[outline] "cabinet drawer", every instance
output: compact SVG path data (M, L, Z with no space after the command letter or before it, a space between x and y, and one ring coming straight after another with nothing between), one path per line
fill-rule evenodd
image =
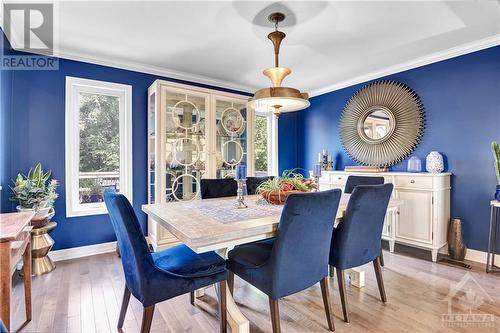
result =
M432 177L413 176L400 176L396 177L396 186L398 187L411 188L428 189L432 189L433 185Z
M348 175L342 174L330 174L330 183L339 184L345 184L346 180L347 182Z

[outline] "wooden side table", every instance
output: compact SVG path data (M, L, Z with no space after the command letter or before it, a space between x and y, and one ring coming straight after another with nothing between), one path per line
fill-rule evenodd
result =
M11 309L12 287L12 275L15 270L17 262L23 259L24 286L25 290L26 320L30 321L32 316L31 303L31 236L30 238L31 227L30 222L35 212L23 212L17 213L0 214L0 317L9 332L11 329Z
M500 209L500 201L493 200L490 202L491 212L490 217L490 221L489 240L487 257L486 268L487 273L500 273L500 267L495 265L495 257L497 253L497 248L498 236L497 238L498 230L498 221L500 214L499 215Z

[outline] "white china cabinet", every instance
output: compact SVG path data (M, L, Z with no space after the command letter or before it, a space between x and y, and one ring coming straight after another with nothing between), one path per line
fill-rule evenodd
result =
M200 196L200 178L225 178L234 176L235 166L241 163L246 164L249 176L254 174L253 153L253 133L253 112L246 109L247 96L233 94L160 80L156 80L148 90L148 203L161 203L182 200L197 200ZM152 219L148 217L148 239L155 250L176 244L177 239Z
M398 243L430 250L434 263L437 259L438 251L446 245L447 229L450 218L450 195L451 187L450 183L451 173L418 173L396 172L366 173L351 173L343 171L323 171L320 180L320 190L339 188L344 190L345 184L349 175L374 176L383 176L386 183L394 183L393 197L404 201L398 210L391 211L387 214L383 228L382 239L387 240L390 246L390 252L394 252L394 244Z

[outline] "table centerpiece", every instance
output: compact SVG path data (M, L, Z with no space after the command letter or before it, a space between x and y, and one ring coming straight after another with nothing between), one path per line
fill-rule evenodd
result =
M260 184L257 189L257 193L262 196L263 199L272 204L280 205L285 203L289 194L300 192L309 192L317 188L315 182L310 179L305 179L304 176L295 169L290 170L285 170L280 177L275 177L267 180Z

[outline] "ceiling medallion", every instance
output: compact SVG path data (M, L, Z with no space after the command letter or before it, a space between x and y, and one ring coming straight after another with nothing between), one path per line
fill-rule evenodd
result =
M275 24L275 31L271 32L268 37L272 42L274 46L275 63L275 67L264 69L263 74L269 78L272 83L272 87L261 89L257 91L253 97L249 99L248 106L260 112L272 112L278 117L281 113L297 111L307 108L310 105L308 93L302 93L297 89L289 87L282 87L281 84L284 78L292 72L289 68L279 67L279 52L281 43L286 34L278 30L278 23L285 19L285 15L281 13L274 13L269 15L268 19Z

